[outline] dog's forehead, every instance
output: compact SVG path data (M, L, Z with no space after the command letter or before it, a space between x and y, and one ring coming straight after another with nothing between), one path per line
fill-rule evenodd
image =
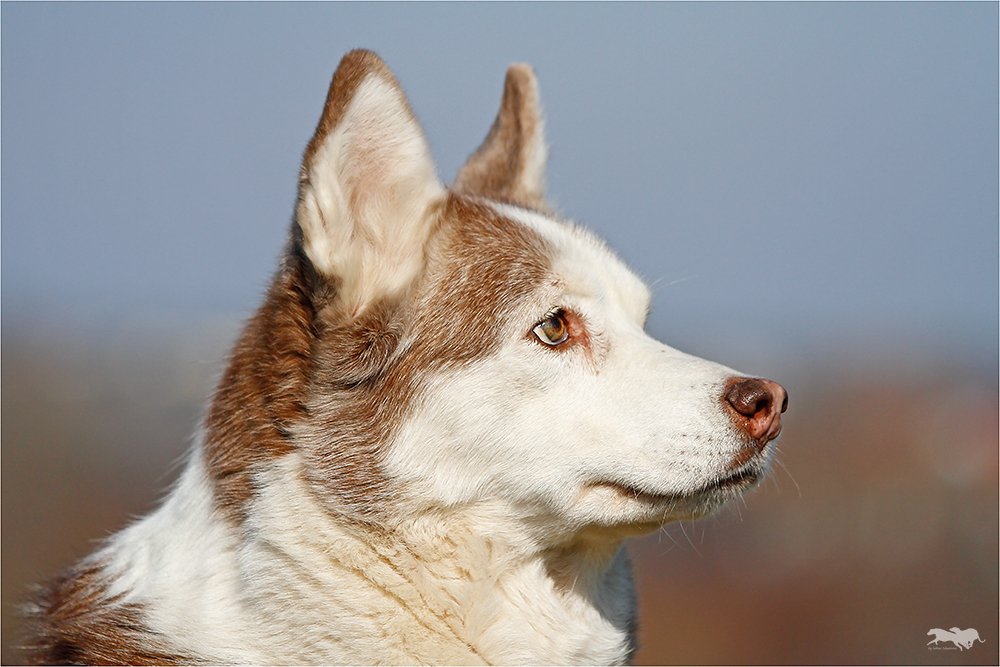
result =
M567 290L579 296L602 300L613 299L622 305L631 317L639 321L645 320L651 299L650 290L603 241L585 229L534 211L506 204L492 204L493 208L504 217L530 229L544 239L551 252L550 261L552 270L564 284Z

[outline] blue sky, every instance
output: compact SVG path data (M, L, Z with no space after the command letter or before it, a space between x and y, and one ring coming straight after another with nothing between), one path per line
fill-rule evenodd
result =
M805 358L821 350L905 348L996 361L998 321L998 5L994 3L457 4L7 3L2 4L2 290L4 325L41 316L68 328L91 317L113 321L143 312L248 314L257 304L283 245L294 201L298 163L321 110L330 78L342 54L355 46L376 49L396 73L421 121L446 182L483 138L497 110L506 65L521 60L536 66L547 117L550 196L562 213L599 232L656 289L650 331L683 349L744 368L785 354Z

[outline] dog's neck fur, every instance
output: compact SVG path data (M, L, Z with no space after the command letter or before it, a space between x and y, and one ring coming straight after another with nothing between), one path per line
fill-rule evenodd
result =
M405 527L390 532L335 520L320 507L300 476L298 455L287 455L274 465L246 523L239 527L216 511L197 450L177 487L158 511L117 536L97 557L105 560L115 579L108 592L143 608L150 630L175 640L186 652L205 650L189 657L210 662L323 663L379 662L384 663L619 663L627 659L633 643L632 584L627 557L618 544L597 550L574 546L560 551L532 551L530 544L509 542L487 507L439 517L417 517ZM493 526L493 536L472 527Z

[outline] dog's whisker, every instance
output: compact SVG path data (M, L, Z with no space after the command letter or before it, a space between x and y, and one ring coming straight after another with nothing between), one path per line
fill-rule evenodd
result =
M787 467L783 461L775 457L774 462L779 467L787 474L789 478L795 486L799 497L802 498L802 492L800 487L791 472ZM775 474L775 482L776 480L776 476Z

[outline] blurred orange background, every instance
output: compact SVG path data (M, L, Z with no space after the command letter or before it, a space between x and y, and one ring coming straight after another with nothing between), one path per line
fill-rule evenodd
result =
M704 521L672 525L631 545L641 604L641 664L995 664L998 659L998 424L996 370L921 359L825 361L778 378L791 393L774 474L741 502ZM2 344L3 663L18 662L16 605L30 587L94 548L96 541L152 508L172 479L238 323L222 320L170 335L171 327L149 323L100 340L63 340L57 335L7 327ZM927 646L930 628L975 627L987 642L965 651Z

